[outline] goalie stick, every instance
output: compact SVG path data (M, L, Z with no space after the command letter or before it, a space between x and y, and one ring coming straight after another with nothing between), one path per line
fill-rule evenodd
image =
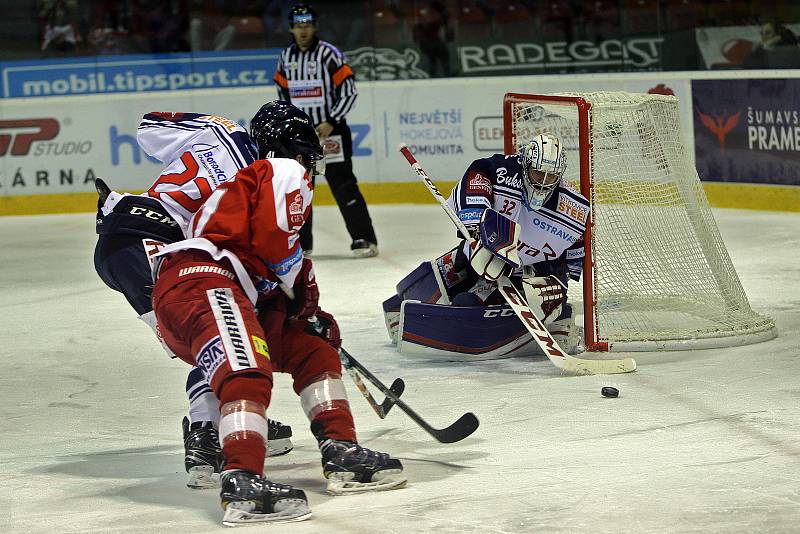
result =
M443 429L437 429L433 427L423 419L403 401L392 390L386 386L350 354L343 347L339 352L343 360L347 359L350 366L362 374L373 384L390 399L404 412L421 427L437 440L442 443L452 443L462 440L472 434L479 427L479 422L476 416L470 412L464 414L454 423Z
M511 283L507 276L501 276L497 281L500 292L543 352L554 365L563 371L579 375L596 374L613 374L633 372L636 368L636 362L632 358L600 360L581 359L568 354L562 349L541 321L536 316L516 289ZM413 155L405 144L400 144L398 149L421 179L465 239L470 239L470 235L465 226L441 194L426 172L419 164Z
M384 419L388 413L395 404L394 400L387 396L381 404L378 404L365 385L357 371L353 367L348 358L343 353L341 349L339 353L342 365L348 373L359 391L371 407L380 418ZM400 378L396 378L389 389L398 398L402 395L405 386L404 381Z

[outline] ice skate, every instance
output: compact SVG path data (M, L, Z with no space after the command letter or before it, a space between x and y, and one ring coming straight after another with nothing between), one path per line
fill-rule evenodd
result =
M378 249L376 244L363 239L358 239L353 241L350 248L355 258L368 258L378 256Z
M334 495L339 495L369 491L376 491L394 489L402 487L406 484L407 479L403 474L403 467L399 460L391 458L389 454L376 452L351 442L327 439L320 446L324 476L329 480L327 488L328 492Z
M274 483L261 476L242 470L227 470L220 475L221 493L221 504L224 511L223 524L227 526L255 523L277 523L301 521L312 517L304 491L286 485Z
M188 474L187 486L194 489L214 488L218 486L218 476L224 463L224 459L219 442L218 431L208 422L190 424L189 419L185 417L182 422L185 452L185 468Z
M183 431L185 450L185 468L189 476L187 486L194 489L203 489L219 487L219 474L224 463L224 459L219 442L218 431L208 422L190 424L188 418L184 417L183 422ZM285 454L291 451L293 447L291 440L292 434L291 426L283 424L274 420L268 420L268 443L267 456L276 456Z
M267 457L285 455L293 449L293 445L291 438L293 434L291 426L285 425L278 421L268 419L268 440Z

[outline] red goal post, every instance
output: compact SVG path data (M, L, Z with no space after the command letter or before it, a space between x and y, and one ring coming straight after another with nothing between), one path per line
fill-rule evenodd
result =
M545 132L559 136L567 150L568 167L566 177L590 200L591 210L585 237L585 256L581 288L570 288L570 302L581 302L586 350L681 350L739 345L767 340L777 336L773 321L752 310L725 248L691 158L683 142L677 97L671 96L615 92L596 92L547 95L508 93L504 99L504 153L511 154L534 135Z

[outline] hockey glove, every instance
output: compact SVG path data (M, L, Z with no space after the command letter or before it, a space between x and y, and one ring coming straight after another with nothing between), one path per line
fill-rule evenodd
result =
M477 274L489 280L494 281L501 277L508 274L520 265L520 260L516 249L520 230L517 224L499 213L491 209L486 209L482 215L479 230L479 239L471 244L470 264Z
M323 339L337 351L341 348L342 341L339 327L333 315L318 308L315 317L308 319L309 323L305 330L305 332Z
M566 301L566 293L564 288L553 275L541 277L523 278L522 283L525 295L528 305L537 317L544 323L549 323L555 320L561 313L562 307Z
M319 308L319 289L316 280L311 260L304 257L301 269L297 276L295 283L292 289L293 293L293 298L290 303L288 315L300 319L306 319L314 315Z

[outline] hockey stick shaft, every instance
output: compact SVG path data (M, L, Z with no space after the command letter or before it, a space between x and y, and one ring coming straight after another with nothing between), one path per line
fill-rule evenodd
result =
M454 224L464 239L470 239L470 234L463 222L458 217L452 209L447 203L443 196L424 169L423 169L405 144L400 144L399 150L417 174L423 181L428 189Z
M392 407L395 403L391 398L387 397L379 405L372 395L356 370L352 366L349 359L340 352L340 359L343 366L361 394L367 401L370 406L381 419L384 419ZM405 385L402 379L398 378L392 383L389 389L398 397L403 393Z
M471 434L478 428L479 424L477 417L470 412L464 414L455 422L448 427L441 429L434 428L421 417L403 401L391 389L387 387L365 367L343 348L339 350L341 357L348 359L348 365L358 371L390 399L405 413L421 427L438 441L444 443L451 443L462 440Z
M349 364L348 360L339 351L340 361L345 369L354 382L358 390L367 401L370 406L381 419L385 418L391 408L394 404L392 400L388 398L384 399L383 403L378 404L363 382L358 374ZM317 316L313 316L308 319L310 326L317 335L324 338L323 334L324 328ZM402 380L398 378L393 383L391 387L392 391L399 397L402 393L404 389L404 384ZM281 288L293 299L293 291L287 286L281 284Z
M500 292L546 356L559 369L576 374L609 374L630 372L636 369L635 361L631 358L619 360L588 360L579 358L566 354L553 337L531 310L507 276L501 276L497 281ZM462 235L469 240L469 233L466 227L443 197L425 170L421 167L405 144L400 144L399 150L415 171L422 179L429 191L433 195Z
M340 349L340 359L344 368L355 384L359 391L376 414L382 419L386 418L386 414L381 405L379 405L369 391L359 375L350 363L350 361L344 356L342 351Z

